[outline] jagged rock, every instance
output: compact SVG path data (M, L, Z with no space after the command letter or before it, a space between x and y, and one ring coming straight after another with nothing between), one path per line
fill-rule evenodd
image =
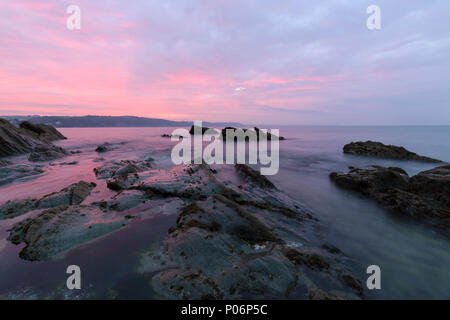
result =
M244 181L246 182L255 183L259 185L260 187L265 188L276 188L273 184L266 176L262 175L258 171L254 170L248 166L243 164L236 164L235 167L238 172L243 175L245 179Z
M123 218L118 217L114 217L104 212L100 208L93 206L60 206L55 208L47 209L35 217L24 220L14 225L10 232L8 239L15 244L25 243L27 245L20 251L19 256L23 259L31 261L39 261L48 259L69 249L116 230L123 226Z
M380 205L389 210L403 214L418 219L435 224L440 227L446 228L450 228L450 166L443 166L422 172L410 178L405 171L399 168L375 166L371 166L364 168L356 168L352 169L347 173L338 173L334 172L330 174L330 178L339 186L343 188L353 190L368 196L376 200Z
M265 132L260 129L256 127L248 129L240 129L245 133L253 131L256 133L256 136L258 142L262 136L265 135L267 141L268 140L269 141L273 139L277 138L280 140L285 140L285 138L281 136L277 136L269 132ZM226 140L227 134L227 130L232 130L233 133L235 130L239 130L238 128L230 127L226 127L221 130L222 137L225 141Z
M50 126L42 125L32 125L28 123L22 123L19 129L6 120L0 118L0 157L13 155L31 152L35 147L43 145L48 145L50 141L66 138L57 131L57 130Z
M261 137L261 135L266 135L266 140L271 140L277 137L276 135L272 134L269 132L264 132L255 126L254 128L246 129L241 129L245 133L250 130L251 131L255 131L258 142ZM196 134L195 133L195 130L197 127L197 131L201 132L202 136L203 135L205 134L207 130L214 130L211 132L213 132L217 133L218 132L214 129L207 127L200 127L193 125L192 124L190 131L188 132L192 135ZM221 135L224 140L226 140L227 132L227 130L232 130L232 133L233 132L240 129L234 127L233 127L226 127L221 130ZM279 135L278 139L281 140L285 140L285 138Z
M402 160L414 160L424 162L439 163L443 161L434 159L427 157L418 155L402 147L391 145L385 145L379 142L369 141L364 142L352 142L348 144L343 147L343 153L349 154L369 156Z
M29 161L34 162L40 162L49 161L62 158L70 154L68 151L61 147L53 145L39 145L34 148L28 159Z
M13 164L9 161L4 159L0 159L0 167L4 167Z
M97 147L95 151L99 153L102 153L107 152L113 150L109 144L107 143L103 144L98 146Z
M64 136L57 130L53 127L48 125L42 124L34 124L30 122L26 121L24 121L18 126L22 129L26 131L26 132L42 141L48 141L46 142L68 139Z
M207 130L213 130L211 131L216 133L218 132L214 129L207 127L202 126L202 127L197 126L193 125L192 125L189 131L190 134L193 135L195 134L195 131L200 131L203 136L205 134Z
M342 300L342 297L339 296L331 293L326 292L322 290L315 288L313 288L309 290L308 295L309 299L312 300Z
M133 185L139 181L140 177L138 173L150 170L152 167L150 161L138 161L124 160L120 161L115 161L106 164L93 170L98 179L107 179L107 185L111 190L118 191L126 189Z
M9 201L0 207L0 219L4 219L13 218L33 210L50 208L60 206L66 206L80 204L91 192L96 187L95 183L89 183L81 181L65 188L60 191L46 195L39 199L28 199Z

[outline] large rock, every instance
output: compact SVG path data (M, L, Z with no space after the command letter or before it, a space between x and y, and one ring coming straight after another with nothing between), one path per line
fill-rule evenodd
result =
M67 206L80 204L91 192L96 187L95 183L89 183L82 181L69 186L57 192L46 195L39 199L28 199L9 201L0 207L0 220L3 219L13 218L33 210L51 208L59 206Z
M26 181L37 177L44 172L44 171L41 165L17 164L5 164L5 166L0 166L0 186L5 185L11 183L18 183Z
M0 119L0 157L9 156L18 154L31 152L35 147L43 145L48 145L50 141L61 139L65 139L54 127L43 125L34 125L26 122L21 124L19 128L16 127L4 119Z
M450 166L443 166L422 172L410 178L405 171L399 168L391 167L387 168L379 166L371 166L363 168L356 168L352 169L347 173L338 173L334 172L330 174L330 178L340 187L358 192L368 196L376 200L380 205L389 210L437 225L444 228L450 228Z
M414 160L423 162L438 163L443 161L419 155L399 146L389 145L385 145L381 142L367 141L365 142L353 142L346 144L343 148L343 153L350 154L368 156L386 158L402 160Z
M34 162L41 162L50 161L62 158L66 156L72 154L68 152L68 151L61 147L53 145L49 145L43 144L44 145L39 145L34 148L28 158L29 161Z
M182 165L166 170L152 170L147 162L124 161L112 163L96 169L97 178L111 179L118 175L138 175L137 180L131 185L113 195L108 194L104 200L86 205L72 203L52 207L62 202L51 201L47 196L45 202L52 204L50 208L14 225L10 231L9 240L16 244L25 243L19 257L28 260L43 260L50 259L92 240L127 226L131 227L142 219L159 214L178 216L176 223L169 231L166 238L142 254L138 271L152 279L149 283L159 297L200 299L221 298L239 299L246 298L273 298L288 297L294 290L297 297L320 299L333 298L360 298L364 292L360 284L348 271L348 259L336 248L326 245L316 229L317 220L300 204L281 192L268 180L258 176L258 172L243 166L232 166Z

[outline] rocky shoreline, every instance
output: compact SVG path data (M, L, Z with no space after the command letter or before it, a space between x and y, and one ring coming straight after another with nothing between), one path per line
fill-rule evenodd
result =
M176 225L169 229L167 236L160 245L141 255L138 273L152 276L151 287L163 298L211 299L274 298L288 297L294 291L306 299L359 299L363 297L362 283L348 270L349 259L338 249L323 241L315 230L318 222L312 213L277 189L267 178L245 165L211 167L207 165L182 165L166 170L153 169L151 161L133 161L123 160L105 163L94 170L98 181L106 180L108 187L114 191L114 195L101 201L86 203L86 198L96 189L96 183L81 181L61 190L38 199L26 199L9 202L0 208L1 218L7 219L27 214L28 218L14 224L10 230L8 240L15 244L26 244L19 254L22 259L33 261L54 259L71 249L125 227L131 227L135 223L161 212L178 215Z

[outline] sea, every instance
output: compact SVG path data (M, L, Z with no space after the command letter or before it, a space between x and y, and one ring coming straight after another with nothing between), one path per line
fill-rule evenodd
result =
M371 140L401 146L418 154L450 162L450 126L291 126L278 128L286 140L280 142L280 168L278 174L268 177L278 188L305 205L319 220L318 232L323 239L339 248L345 255L354 261L354 273L365 285L367 266L376 265L381 268L381 289L364 291L367 299L450 299L450 235L446 232L382 209L373 201L359 194L336 187L328 178L331 171L348 171L348 166L359 167L373 164L401 167L411 176L437 165L412 161L400 161L343 154L342 147L349 142ZM24 245L13 245L7 239L9 228L24 217L0 221L0 299L35 299L39 298L64 299L160 299L151 289L149 277L138 273L140 255L162 241L170 227L175 225L176 216L161 214L78 247L55 259L41 262L31 262L20 259L18 254ZM123 159L136 160L153 158L155 168L167 169L174 165L171 160L171 150L176 143L160 135L172 133L175 128L63 128L59 129L68 139L56 144L73 151L81 151L57 162L77 161L76 165L44 165L44 173L35 177L0 186L0 204L10 200L41 196L56 191L81 180L97 182L93 170L103 162ZM73 264L79 265L82 271L82 291L68 293L66 287L66 267ZM114 150L101 154L95 152L96 146L106 142L118 147ZM9 159L15 163L28 163L25 155Z

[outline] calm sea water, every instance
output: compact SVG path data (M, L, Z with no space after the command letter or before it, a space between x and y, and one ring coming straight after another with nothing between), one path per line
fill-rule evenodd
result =
M356 262L354 272L362 279L366 278L365 270L370 264L380 265L382 272L382 290L369 292L368 298L398 299L437 298L450 300L450 236L419 223L382 210L372 201L357 194L336 188L327 177L331 171L347 171L347 167L373 164L402 167L411 175L433 167L433 165L407 161L396 161L345 155L341 152L343 145L351 141L374 140L389 144L401 145L414 152L450 162L450 127L332 127L282 127L279 132L289 140L280 142L280 172L270 178L278 187L310 208L320 220L320 228L323 238L334 244ZM69 298L90 298L89 293L95 293L95 298L157 298L148 285L149 279L137 274L138 253L144 251L165 237L167 229L175 223L176 216L154 216L148 220L102 238L71 251L62 258L45 262L29 262L18 259L18 253L23 246L14 246L6 240L8 228L23 217L0 222L0 295L25 294L30 297L43 297L59 288L52 297L59 298L67 297L64 288L66 279L65 268L70 264L79 264L83 271L84 289L82 293ZM79 149L82 153L71 156L63 161L79 161L77 166L49 166L43 175L29 181L0 187L0 203L13 199L43 195L55 191L80 180L96 181L92 169L102 164L94 161L100 156L94 152L97 145L104 142L122 143L118 149L101 155L105 160L154 158L157 168L167 168L171 167L170 152L174 143L167 138L160 138L161 133L171 133L174 128L72 128L59 130L70 139L57 143L70 150ZM25 156L19 156L14 160L26 162ZM96 200L94 195L86 201Z

